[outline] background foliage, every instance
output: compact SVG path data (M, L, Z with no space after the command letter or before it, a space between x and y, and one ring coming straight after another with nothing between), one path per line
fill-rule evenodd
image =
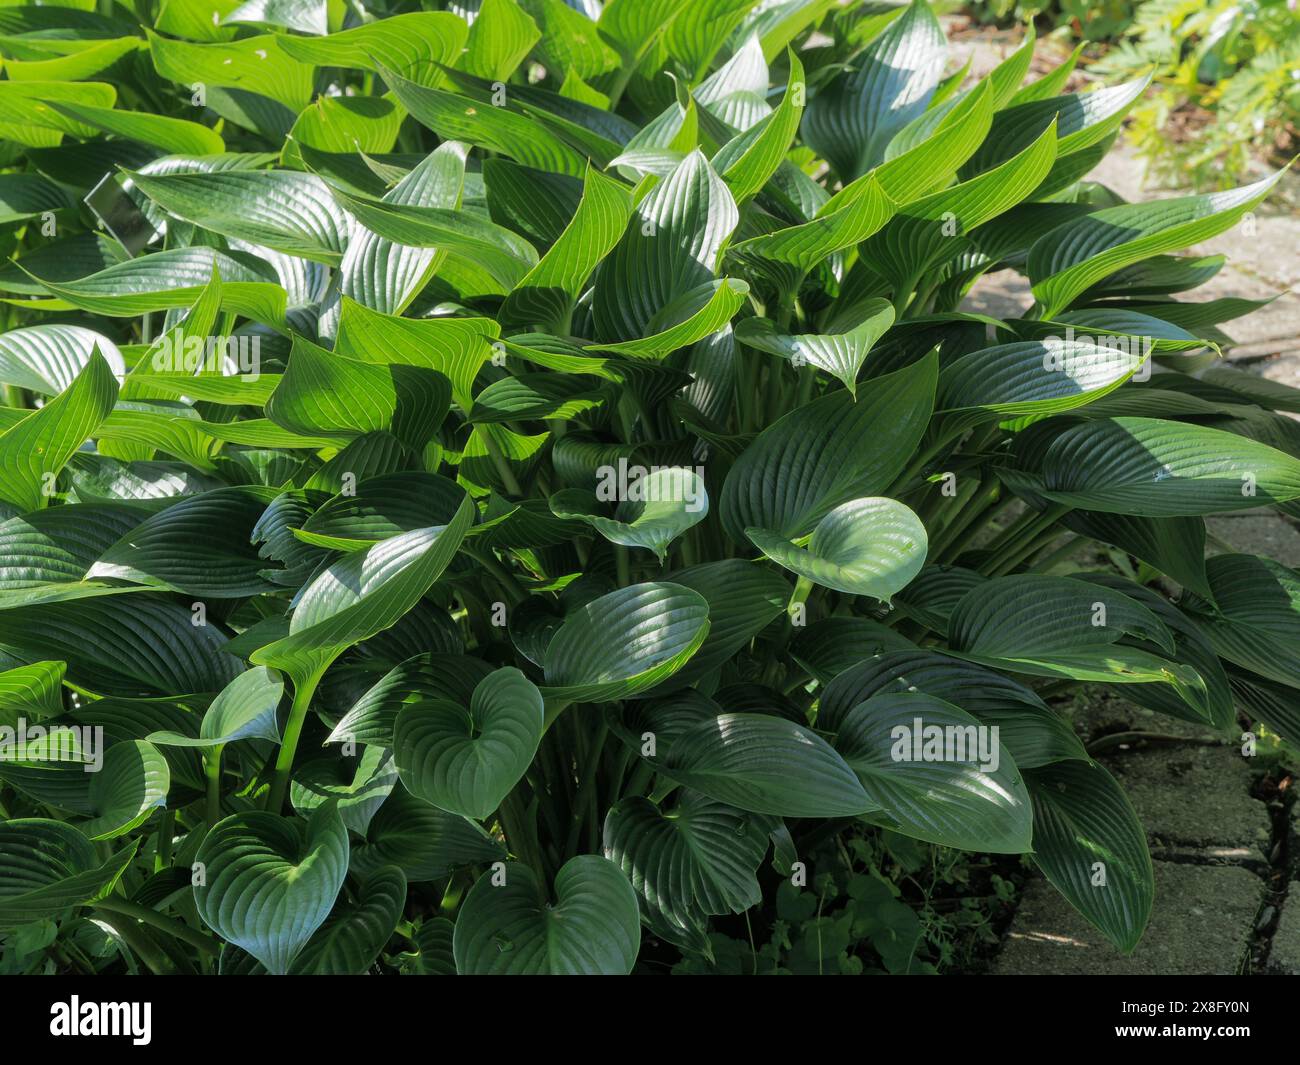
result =
M1088 51L1101 53L1089 71L1118 82L1155 69L1155 82L1146 99L1132 111L1129 134L1152 175L1174 186L1225 187L1242 178L1259 158L1286 158L1295 153L1300 122L1300 10L1287 0L1215 0L1209 4L1180 0L1114 0L1104 3L998 1L967 6L974 18L1000 20L1033 18L1089 45Z

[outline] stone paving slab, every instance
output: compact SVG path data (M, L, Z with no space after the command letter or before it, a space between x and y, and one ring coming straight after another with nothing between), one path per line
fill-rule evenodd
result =
M1006 269L980 277L962 302L961 309L1002 319L1023 317L1034 301L1028 280L1016 271Z
M1290 522L1275 514L1242 513L1235 515L1223 515L1207 517L1206 522L1208 532L1227 543L1235 551L1266 556L1291 567L1300 567L1300 531ZM1221 553L1211 540L1207 545L1209 554Z
M1264 377L1295 388L1300 388L1300 353L1295 354L1271 356L1264 361L1252 364L1251 368Z
M1127 794L1146 829L1152 850L1180 856L1199 855L1201 861L1243 863L1265 867L1271 840L1271 820L1267 806L1250 795L1254 770L1237 746L1186 746L1132 750L1101 758Z
M1300 801L1295 801L1290 805L1283 843L1286 866L1290 876L1300 879ZM1293 885L1290 895L1296 909L1300 909L1300 885Z
M1278 975L1300 975L1300 881L1291 884L1288 903L1284 906L1279 922L1272 938L1267 961L1266 971Z
M1155 861L1156 896L1151 919L1141 942L1131 956L1122 955L1082 918L1048 882L1036 879L1027 888L1002 949L991 970L992 975L1230 975L1237 973L1247 953L1253 921L1266 889L1263 880L1241 867L1198 866Z

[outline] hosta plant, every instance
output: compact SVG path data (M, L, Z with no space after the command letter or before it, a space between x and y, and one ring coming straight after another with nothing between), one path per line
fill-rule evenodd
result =
M939 23L924 2L892 11L820 0L501 0L400 13L352 4L171 0L122 6L1 8L4 268L0 430L0 925L7 971L628 973L649 957L709 968L712 930L769 913L774 893L810 883L806 859L842 834L881 831L968 851L1025 856L1120 950L1137 944L1153 902L1152 864L1133 807L1048 701L1075 684L1105 685L1156 711L1230 733L1241 714L1295 740L1300 575L1264 557L1206 553L1205 515L1262 508L1294 513L1300 490L1299 392L1222 365L1222 325L1252 303L1186 298L1222 261L1176 254L1253 211L1273 179L1231 192L1128 205L1087 180L1146 83L1060 96L1064 70L1026 84L1032 40L980 82L950 68ZM1001 320L962 309L966 293L986 273L1011 270L1026 278L1024 310ZM1093 541L1114 564L1077 572L1068 560Z

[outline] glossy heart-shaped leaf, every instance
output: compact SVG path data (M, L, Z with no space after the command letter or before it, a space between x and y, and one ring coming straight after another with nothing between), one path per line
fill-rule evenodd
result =
M407 895L407 882L400 870L390 866L377 870L361 884L353 900L338 904L294 961L290 969L291 975L352 975L365 973L384 947L400 920Z
M662 562L672 541L708 517L709 503L703 477L691 469L680 467L651 470L627 486L626 494L620 495L620 487L614 477L605 478L594 497L578 489L565 490L551 497L551 510L557 517L585 522L610 541L628 547L639 547L653 551ZM599 512L600 499L622 499L611 518Z
M601 264L596 274L594 315L598 339L611 342L628 341L647 336L654 318L682 295L714 283L718 257L739 218L731 193L699 151L690 154L638 204L620 242ZM713 297L731 299L719 288Z
M1084 747L1067 722L1057 715L1030 689L998 673L975 664L927 650L895 650L875 655L839 673L826 684L818 704L817 727L829 732L837 731L852 709L882 692L922 692L959 707L986 725L998 725L1000 740L1022 770L1060 761L1085 758Z
M631 199L618 183L589 167L585 176L582 200L567 227L539 262L515 285L501 310L502 318L509 321L565 333L572 307L593 270L621 237L632 210Z
M418 954L416 964L418 973L422 975L438 975L455 976L456 970L453 949L454 924L446 918L437 917L424 922L415 933L414 940Z
M789 359L794 366L811 365L825 371L842 381L851 394L856 392L858 372L872 346L894 322L894 309L888 301L871 298L860 309L861 323L846 333L834 335L805 334L790 335L779 332L769 320L753 318L742 321L736 328L736 339L750 346Z
M193 889L198 914L209 927L262 962L273 974L284 974L329 915L347 874L349 851L347 831L333 804L320 807L306 823L265 812L235 814L216 823L196 853L205 879Z
M250 486L225 488L190 496L140 522L101 554L85 575L91 578L115 578L203 597L235 599L270 591L271 586L264 574L267 566L250 541L254 528L275 495L273 489Z
M53 716L63 711L61 688L67 666L61 662L45 661L17 667L0 672L0 723L9 725L19 716L35 719Z
M709 675L766 627L768 623L782 611L790 596L790 584L769 566L736 559L704 563L674 572L671 576L672 583L688 588L705 598L709 614L709 631L697 652L660 690L665 691L689 685Z
M1154 517L1196 515L1246 509L1300 498L1300 460L1274 448L1221 430L1198 425L1148 418L1119 417L1094 421L1063 431L1043 454L1043 490L1053 500L1086 509L1112 513L1134 513Z
M527 770L540 743L545 717L542 698L536 687L516 668L496 670L477 685L467 708L445 701L412 703L398 713L394 733L395 762L404 787L413 794L442 809L481 820L492 813Z
M465 21L452 13L439 11L406 13L364 24L320 38L283 36L279 38L283 51L305 64L379 70L381 65L421 82L432 83L439 77L439 63L452 62L459 54L469 33Z
M440 373L421 367L399 365L383 367L342 357L298 337L294 344L287 371L266 404L266 414L281 427L304 436L349 440L367 433L387 431L410 446L422 446L438 428L450 401L450 384Z
M500 325L488 318L453 318L413 319L373 310L345 294L341 301L336 350L350 358L381 364L400 364L426 367L439 371L451 382L453 396L462 409L469 410L472 404L470 393L479 369L493 354L492 341L500 334ZM391 276L402 277L403 273L390 266Z
M946 366L941 376L937 407L946 412L954 412L964 425L1005 416L1058 414L1090 403L1117 388L1141 368L1151 352L1138 341L1110 348L1091 342L1070 341L1057 337L990 348L967 355Z
M352 853L350 871L367 875L387 865L399 866L411 882L436 880L461 867L495 862L505 857L504 847L473 821L441 810L411 795L402 787L395 787L368 825L364 842L357 843Z
M713 799L755 812L795 817L828 817L855 816L876 808L847 764L828 744L808 728L767 714L728 714L702 720L674 740L662 759L664 773Z
M809 534L826 514L846 501L884 490L899 473L924 432L932 410L937 364L931 356L892 374L875 379L871 391L858 402L846 391L833 393L793 411L765 430L732 467L723 486L719 512L725 528L736 542L747 543L745 529L760 528L791 539Z
M435 248L413 248L390 241L357 224L351 228L347 249L338 270L337 294L340 300L349 299L386 315L400 315L419 292L442 258ZM429 154L417 167L401 178L384 196L384 202L392 205L452 208L459 204L465 176L466 146L455 141L447 141ZM326 331L340 326L336 316L338 308L331 306L322 318ZM385 23L357 28L356 32L376 30L385 34L393 32Z
M821 89L809 105L803 124L805 138L819 153L832 162L843 180L850 181L880 162L893 135L924 110L943 72L947 48L943 32L928 3L915 2L858 56L853 66Z
M300 540L318 547L348 551L364 549L389 537L417 529L445 525L451 521L464 497L464 491L450 480L420 471L404 471L368 478L354 486L354 490L337 495L317 508L294 533Z
M399 780L391 752L379 746L369 744L355 760L335 759L319 759L309 762L296 772L290 788L290 799L295 809L305 816L326 803L334 800L345 825L352 831L364 837L375 814L388 798Z
M902 833L942 845L1004 853L1020 853L1030 850L1033 816L1029 796L1017 765L1000 743L997 726L987 726L954 705L924 693L881 693L852 708L840 723L834 744L879 808L870 818Z
M195 626L193 610L151 593L110 594L117 590L89 587L101 594L0 611L0 640L11 647L29 649L32 660L55 655L67 663L68 680L95 694L134 697L164 694L189 694L220 691L242 671L240 661L223 649L226 638L213 625Z
M3 383L53 396L69 388L79 373L91 359L96 349L107 363L114 376L120 378L125 375L125 366L119 349L109 338L83 326L51 324L11 330L0 336L0 379Z
M168 764L160 751L149 742L137 740L113 744L104 755L102 767L90 776L88 805L93 818L79 827L92 840L112 839L127 833L150 817L155 809L165 804L170 785L170 772Z
M684 587L668 583L644 583L621 589L596 599L570 614L547 646L544 696L570 702L590 702L635 696L674 675L702 645L709 631L708 605L700 595Z
M1126 683L1160 682L1193 687L1204 687L1196 672L1169 660L1175 650L1172 633L1154 613L1124 593L1076 579L1022 574L980 583L958 600L948 624L952 650L977 662L1033 674ZM1132 645L1133 641L1147 641L1158 650L1154 653Z
M464 141L484 149L500 152L522 164L543 170L579 177L584 173L586 158L545 126L511 110L488 106L466 108L461 97L453 93L420 85L382 67L384 79L411 116L446 140Z
M1154 873L1143 827L1123 790L1103 767L1090 761L1069 761L1031 771L1026 774L1034 809L1034 861L1059 891L1121 951L1130 952L1137 945L1151 912L1155 892Z
M518 283L538 262L536 251L525 241L508 230L464 212L449 208L392 203L382 200L349 195L336 191L334 195L339 202L366 230L396 244L416 248L436 248L472 259L508 290Z
M314 175L285 171L250 171L232 170L190 174L178 173L164 175L132 174L132 181L167 212L220 234L335 266L341 262L348 232L348 221L343 211L336 205L323 181Z
M407 882L400 869L387 865L377 870L361 883L353 898L341 900L294 960L288 971L288 975L360 975L365 974L397 927L406 898ZM265 967L251 955L228 943L223 949L220 962L220 975L261 975L267 973Z
M890 498L867 498L841 504L820 520L804 548L763 529L746 529L746 535L765 555L805 580L849 594L869 596L886 602L915 577L926 561L927 537L924 525L910 508Z
M1214 606L1194 604L1200 614L1197 619L1219 655L1241 667L1282 684L1296 687L1300 682L1300 656L1297 652L1297 637L1300 633L1300 579L1294 570L1264 557L1245 554L1218 555L1207 563L1207 574L1214 597Z
M644 798L626 798L610 808L604 823L605 855L625 872L640 897L644 910L670 925L679 936L688 937L713 914L741 913L762 901L756 872L769 845L765 820L686 790L671 810L661 810Z
M457 971L462 975L514 974L561 975L626 975L632 971L641 939L637 897L629 881L615 864L595 855L580 855L569 860L555 876L553 897L529 867L512 861L482 875L465 899L457 918L453 944Z

